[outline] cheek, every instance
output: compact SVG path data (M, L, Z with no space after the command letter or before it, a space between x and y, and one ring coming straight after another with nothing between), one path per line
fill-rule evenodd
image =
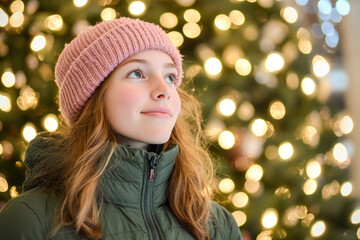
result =
M174 112L178 113L176 114L178 115L181 109L181 102L180 97L178 93L177 91L175 95L174 94L173 103L172 101Z
M115 115L117 119L118 118L122 116L129 116L127 115L131 113L130 112L138 109L139 103L141 99L141 94L137 91L131 88L122 87L116 88L118 87L113 87L115 88L110 89L106 98L106 103L107 111L108 115Z

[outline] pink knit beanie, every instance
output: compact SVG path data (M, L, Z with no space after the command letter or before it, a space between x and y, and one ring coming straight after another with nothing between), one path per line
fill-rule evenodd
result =
M56 82L59 88L59 98L60 112L68 123L74 123L79 115L88 99L90 98L96 89L115 68L125 60L135 54L145 50L159 50L168 54L172 59L178 71L178 76L182 77L182 59L178 49L174 45L163 29L154 24L131 18L122 17L122 18L110 21L102 22L83 31L65 47L59 57L55 67L55 74Z

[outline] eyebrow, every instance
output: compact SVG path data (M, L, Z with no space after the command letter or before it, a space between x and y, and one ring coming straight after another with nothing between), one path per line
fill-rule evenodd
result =
M143 64L147 64L148 66L149 62L143 59L128 59L130 60L126 60L121 64L123 65L134 62L142 63ZM173 68L177 69L175 65L175 64L169 62L165 64L164 63L164 67L169 68Z

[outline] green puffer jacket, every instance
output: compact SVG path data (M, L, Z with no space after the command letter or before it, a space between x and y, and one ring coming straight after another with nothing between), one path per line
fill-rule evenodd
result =
M173 146L158 155L144 150L118 145L110 161L109 167L101 178L99 189L99 195L104 199L100 214L100 221L102 229L103 239L110 240L145 240L149 239L168 240L181 240L194 239L179 223L167 204L166 188L174 166L175 158L178 152L178 146ZM25 163L28 168L24 185L24 193L8 202L2 209L0 213L0 240L39 240L46 239L59 240L88 239L80 234L77 235L73 227L62 227L53 237L47 238L54 225L54 218L59 201L53 196L39 189L32 179L35 173L40 170L44 164L54 164L61 159L61 148L58 143L58 138L55 134L41 133L31 142L27 150ZM210 239L223 240L242 240L241 235L238 227L232 215L225 209L216 203L212 203L211 216L208 224ZM157 160L153 182L149 180L150 163L149 159Z

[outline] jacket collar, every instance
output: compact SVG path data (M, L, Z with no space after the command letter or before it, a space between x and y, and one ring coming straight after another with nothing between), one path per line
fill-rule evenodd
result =
M140 207L144 197L144 192L145 186L149 180L149 159L153 156L158 156L157 165L155 169L155 180L150 184L153 197L153 205L155 208L165 203L167 198L166 193L168 184L175 162L178 151L178 145L172 145L158 155L155 153L141 149L133 148L118 144L110 160L109 165L104 174L102 175L98 189L99 195L103 197L106 202L125 207L136 208Z

